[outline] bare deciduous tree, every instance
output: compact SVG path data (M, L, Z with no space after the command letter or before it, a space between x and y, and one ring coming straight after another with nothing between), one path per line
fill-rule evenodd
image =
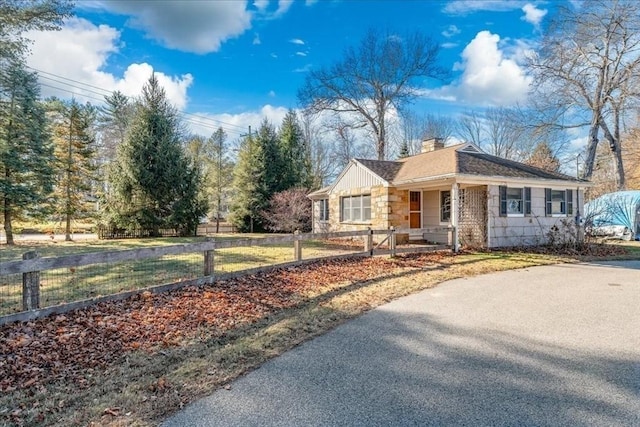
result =
M402 142L398 145L406 149L406 155L414 155L420 153L423 140L433 138L441 138L445 141L453 135L455 127L455 121L449 117L431 114L419 115L408 110L401 115L400 131L398 136Z
M301 104L312 112L331 111L343 114L343 121L353 127L367 127L375 136L375 146L378 159L385 160L387 145L387 115L391 110L399 111L418 95L417 87L421 84L420 79L441 77L445 72L437 65L438 43L418 32L403 37L389 33L382 33L372 28L357 48L351 47L346 50L340 60L331 66L310 72L298 95Z
M483 126L482 117L474 111L469 111L460 116L456 124L456 135L464 141L472 143L480 147L482 145L483 135Z
M563 6L545 35L539 54L532 58L529 65L534 75L532 89L539 105L546 104L546 108L558 112L556 119L561 119L563 127L588 126L589 133L583 177L591 179L594 169L599 130L602 130L609 144L609 148L616 158L615 166L619 189L625 187L625 180L620 137L620 122L631 101L639 96L638 73L640 69L640 4L634 0L595 0L581 3L579 7Z

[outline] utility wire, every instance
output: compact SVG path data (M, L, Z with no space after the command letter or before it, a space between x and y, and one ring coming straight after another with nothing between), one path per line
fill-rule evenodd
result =
M37 69L33 67L28 66L26 67L38 73L41 78L76 89L99 95L104 97L114 92L107 89L55 74ZM245 132L245 128L241 126L197 114L184 112L179 112L184 121L210 129L215 129L223 127L227 133L235 134L241 136ZM100 99L84 94L78 94L74 91L42 83L41 85L47 87L66 92L79 96L98 101L104 102L104 99ZM135 100L132 96L127 96L128 99ZM87 87L99 90L104 92L98 92ZM56 80L55 78L65 80L65 81ZM199 120L197 122L189 117ZM67 81L72 83L64 82Z

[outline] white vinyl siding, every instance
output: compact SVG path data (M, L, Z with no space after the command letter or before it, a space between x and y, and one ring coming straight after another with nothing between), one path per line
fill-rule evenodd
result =
M358 188L370 188L376 186L384 185L385 182L368 170L356 163L352 163L342 176L339 179L335 184L332 191L349 191Z

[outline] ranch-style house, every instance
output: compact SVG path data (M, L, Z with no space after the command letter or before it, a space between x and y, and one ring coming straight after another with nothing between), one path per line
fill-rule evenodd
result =
M410 240L422 240L455 246L496 247L534 245L546 242L553 226L562 231L583 212L584 191L591 183L560 173L548 171L485 153L472 143L465 143L446 147L440 138L423 141L422 153L393 161L352 159L333 184L308 195L313 202L313 232L325 232L396 228L408 231L404 236Z

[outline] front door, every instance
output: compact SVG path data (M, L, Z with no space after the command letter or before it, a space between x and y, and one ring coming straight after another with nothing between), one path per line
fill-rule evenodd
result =
M421 192L415 191L409 191L409 222L410 228L421 228Z

